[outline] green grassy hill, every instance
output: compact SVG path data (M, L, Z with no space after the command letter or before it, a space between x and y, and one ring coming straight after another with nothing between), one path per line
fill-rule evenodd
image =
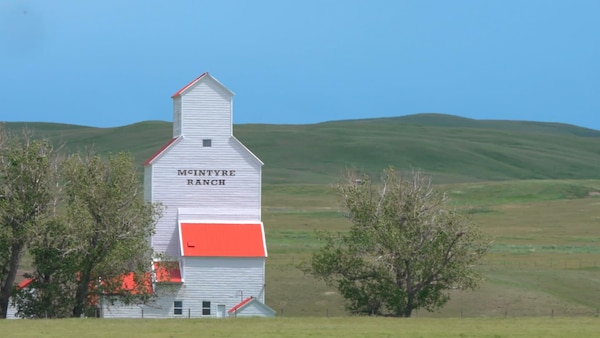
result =
M341 297L333 288L302 273L297 266L322 244L314 236L314 230L347 231L349 223L340 213L329 183L333 182L345 167L352 166L375 172L389 165L407 169L418 168L426 170L451 198L453 205L467 212L492 242L492 247L481 269L487 277L481 288L469 293L453 292L451 301L438 313L419 312L417 316L450 317L585 316L597 316L600 297L597 286L600 281L600 237L597 230L600 215L600 131L561 124L513 121L483 121L438 114L420 114L403 117L329 122L307 125L235 125L234 134L265 162L263 177L262 219L266 226L269 254L266 267L267 302L281 317L346 315ZM72 151L92 146L99 152L131 151L141 163L172 137L171 123L151 121L115 128L100 128L44 123L6 123L5 128L19 130L26 126L40 136L48 137Z
M246 124L234 126L234 134L265 163L263 176L266 183L328 183L333 181L345 167L354 167L377 173L389 164L404 169L419 168L431 174L438 183L461 182L487 180L600 178L600 131L563 124L537 122L476 120L441 114L418 114L401 117L327 122L307 125L284 125ZM65 143L70 151L92 146L99 152L118 151L123 150L132 152L141 163L158 149L171 137L171 122L147 121L117 128L99 128L47 123L5 123L7 129L19 130L26 126L40 136L48 137L59 143Z

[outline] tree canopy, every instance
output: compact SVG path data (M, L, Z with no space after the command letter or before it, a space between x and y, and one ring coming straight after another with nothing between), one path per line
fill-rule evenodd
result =
M305 271L337 288L346 301L347 310L357 314L384 315L410 317L413 311L421 308L432 311L441 307L449 300L449 289L474 289L483 278L475 266L487 252L488 244L479 229L464 215L449 206L447 196L433 188L430 178L417 170L406 176L390 168L383 171L381 182L373 181L367 174L357 174L351 171L344 175L335 188L345 215L352 223L349 231L341 233L320 232L318 237L324 241L324 246L314 253L304 268Z
M32 240L35 233L51 215L56 201L58 162L59 157L51 143L46 140L39 140L33 139L29 131L24 130L22 134L9 133L0 128L0 319L5 317L10 298L22 255Z
M94 312L101 302L143 303L152 296L150 271L153 253L149 241L161 211L161 206L144 201L140 176L132 156L126 153L110 154L103 156L88 151L63 156L56 152L48 140L35 139L27 132L20 138L0 130L0 317L5 318L10 298L17 307L19 317L77 317ZM21 258L26 251L31 259L31 269L24 275L31 280L26 289L16 290L15 283Z

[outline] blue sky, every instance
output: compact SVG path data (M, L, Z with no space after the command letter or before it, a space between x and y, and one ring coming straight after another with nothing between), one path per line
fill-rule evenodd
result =
M432 112L482 119L524 120L560 122L600 129L600 0L571 0L501 0L410 1L392 0L214 1L131 1L1 0L0 5L0 120L56 122L104 127L120 126L147 120L172 120L171 95L206 70L234 92L234 123L300 124L336 120L396 116Z

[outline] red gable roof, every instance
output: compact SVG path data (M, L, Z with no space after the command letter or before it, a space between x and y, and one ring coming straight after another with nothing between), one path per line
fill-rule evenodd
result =
M254 297L250 297L243 300L243 301L234 306L229 310L228 309L228 313L233 313L235 312L250 302L254 299Z
M206 223L180 222L180 238L181 252L183 256L210 257L267 257L267 253L263 225L262 223Z
M181 95L185 90L192 86L201 79L205 76L208 75L208 72L205 72L195 79L183 87L170 97L173 98L174 98Z

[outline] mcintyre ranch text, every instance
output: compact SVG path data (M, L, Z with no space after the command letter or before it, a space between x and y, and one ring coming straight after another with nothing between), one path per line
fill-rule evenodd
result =
M236 176L236 170L225 170L203 169L177 169L177 176L186 176L186 185L203 185L222 186L226 185L227 178Z

